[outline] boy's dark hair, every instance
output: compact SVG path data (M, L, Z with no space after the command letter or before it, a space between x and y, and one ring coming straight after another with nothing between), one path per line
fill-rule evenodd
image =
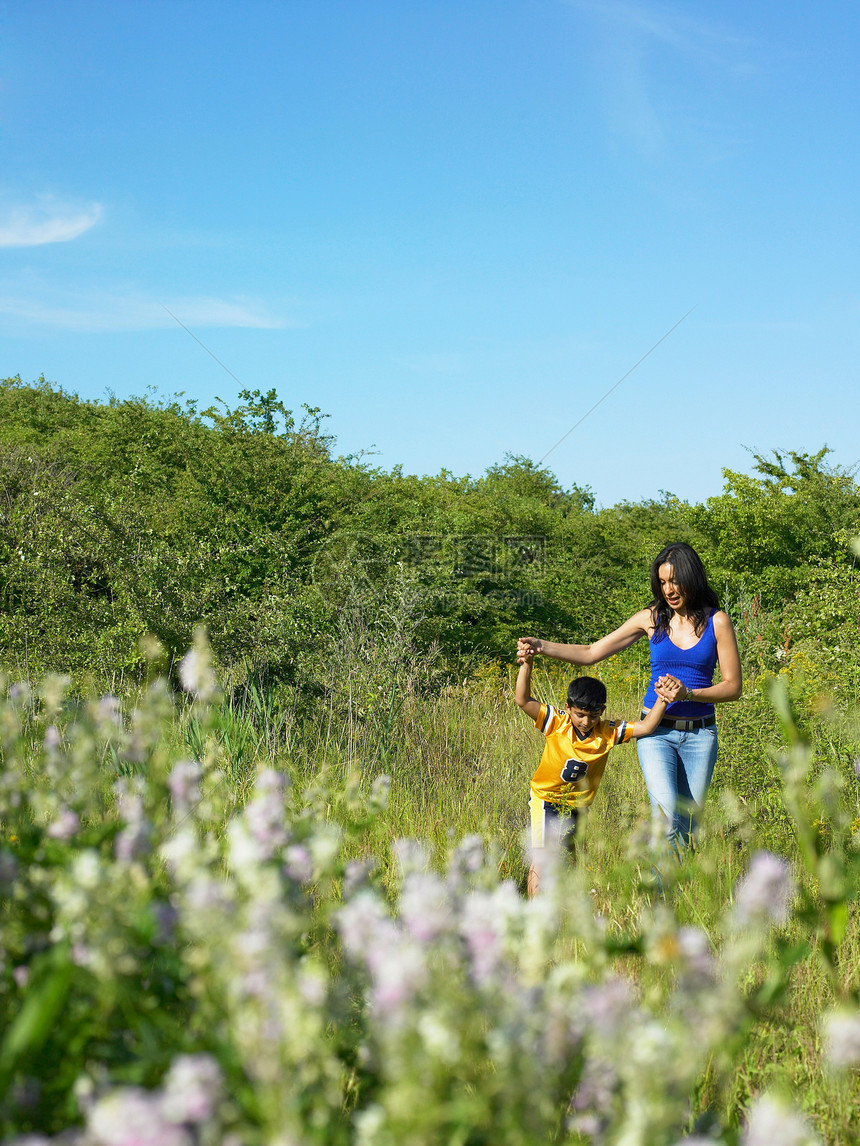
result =
M606 707L607 691L602 681L588 676L583 676L571 681L568 687L567 698L567 704L572 707L577 707L589 712L600 712Z

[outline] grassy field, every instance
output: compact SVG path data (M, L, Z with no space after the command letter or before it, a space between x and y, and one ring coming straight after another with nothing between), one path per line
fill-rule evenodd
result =
M663 866L662 893L653 881L646 794L633 747L614 751L588 823L577 869L560 869L539 902L524 901L528 782L541 750L540 736L513 703L513 666L496 666L458 684L405 680L369 706L366 690L334 690L306 712L251 684L187 703L158 682L123 703L62 701L60 683L10 690L3 712L4 783L0 800L4 962L0 1070L3 1136L87 1126L80 1143L133 1141L98 1129L107 1113L142 1103L153 1126L162 1117L174 1074L204 1056L219 1081L203 1117L173 1120L178 1141L443 1143L621 1142L671 1146L692 1130L732 1144L759 1095L783 1095L828 1145L855 1142L860 1086L851 1062L827 1066L823 1024L836 1006L856 1022L860 952L856 903L859 836L856 725L796 686L794 718L778 718L762 681L751 681L744 701L720 711L721 754L696 856ZM793 905L781 916L779 886L750 910L749 871L763 850L787 861ZM641 665L631 657L607 671L610 714L635 718L642 695ZM566 675L541 665L534 692L548 699L563 697ZM614 1028L594 1000L630 991ZM780 1111L785 1140L805 1141L799 1116ZM552 1054L545 1042L562 1006L566 1025ZM602 1098L593 1080L598 1068L611 1082ZM400 843L423 840L428 862Z
M366 735L336 736L334 720L287 754L298 786L306 785L322 766L337 786L357 772L367 779L383 769L392 777L388 813L361 842L355 857L374 855L382 861L391 884L397 883L389 845L400 836L428 841L440 866L453 843L473 833L492 844L500 878L512 878L523 894L527 869L524 853L529 778L541 753L541 736L512 702L515 668L501 665L481 678L445 688L434 696L406 695L398 712L397 729L381 755L377 730ZM744 701L719 709L720 754L697 855L668 873L671 908L677 923L702 928L717 950L721 942L721 923L754 851L765 848L800 866L796 832L782 801L782 778L776 755L783 741L774 709L754 680ZM773 1087L794 1098L826 1143L854 1143L860 1104L859 1077L829 1071L823 1057L820 1014L836 1002L832 985L813 950L790 970L790 984L778 1006L752 1023L731 1075L718 1094L705 1075L698 1097L702 1110L716 1098L736 1125L754 1096ZM594 909L604 919L607 933L620 939L636 929L643 914L652 910L647 795L633 745L615 751L587 823L581 866ZM855 725L815 697L819 717L804 724L810 739L813 777L829 766L841 780L839 795L854 829L860 826L860 794L852 766L857 750ZM610 689L608 712L629 718L638 715L644 683L639 665L632 661L606 673ZM846 992L860 986L860 925L853 907L838 956L838 974ZM653 977L672 977L673 970L627 958L625 970L643 991L666 991ZM534 692L560 703L568 677L560 666L540 666ZM808 928L795 921L783 933L784 945L799 944ZM765 960L749 969L750 986L764 975ZM815 830L825 843L829 825L824 817L815 821Z

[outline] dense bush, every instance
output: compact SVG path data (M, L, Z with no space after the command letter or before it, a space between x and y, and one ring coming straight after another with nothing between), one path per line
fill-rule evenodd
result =
M513 637L525 629L583 641L607 631L648 600L647 567L667 540L688 539L699 549L738 623L758 632L751 667L775 669L777 652L809 638L810 617L820 618L815 637L836 648L850 636L851 617L840 618L842 637L822 622L843 602L853 566L845 541L860 515L860 492L850 473L826 465L826 452L755 457L754 477L727 472L725 493L693 507L674 498L596 509L589 490L563 490L550 472L521 457L510 457L481 477L413 476L371 468L362 458L335 458L318 410L307 410L299 426L274 393L244 392L235 410L154 399L87 403L46 383L0 382L0 644L3 662L23 676L61 670L116 688L141 677L141 636L156 634L174 667L199 621L207 623L218 661L233 682L268 680L307 690L310 679L297 673L297 653L330 646L345 601L381 602L409 588L419 646L438 649L445 669L461 673L490 658L508 658Z

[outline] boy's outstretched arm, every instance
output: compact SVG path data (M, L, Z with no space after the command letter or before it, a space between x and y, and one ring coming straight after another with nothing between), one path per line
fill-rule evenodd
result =
M517 677L515 691L515 700L519 707L534 721L539 717L541 704L531 696L531 682L533 653L523 658L521 662Z
M666 710L667 704L666 700L658 696L653 706L644 718L633 723L631 738L636 739L650 735L655 731L664 715Z

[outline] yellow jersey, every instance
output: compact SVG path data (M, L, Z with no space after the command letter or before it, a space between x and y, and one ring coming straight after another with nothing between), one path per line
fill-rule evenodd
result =
M612 748L630 741L633 733L633 724L623 721L600 720L586 737L582 737L573 726L567 713L542 703L534 726L542 730L546 738L541 761L531 781L531 794L538 799L567 808L581 808L591 804L604 772L609 752Z

